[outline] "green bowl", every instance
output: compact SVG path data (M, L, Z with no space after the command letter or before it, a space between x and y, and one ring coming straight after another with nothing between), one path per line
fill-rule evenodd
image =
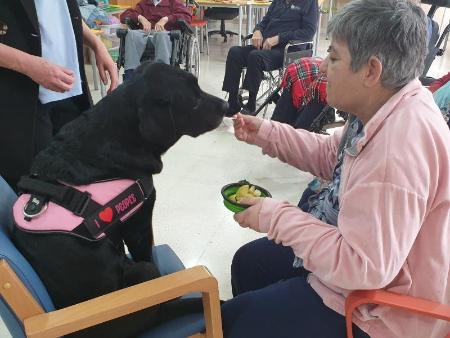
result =
M235 213L238 213L251 206L250 205L242 204L231 201L229 198L231 195L235 194L240 187L247 184L251 186L255 186L255 188L261 191L261 197L272 197L272 195L265 189L257 185L251 183L245 180L243 180L238 182L225 185L221 190L221 194L223 198L223 202L226 208Z

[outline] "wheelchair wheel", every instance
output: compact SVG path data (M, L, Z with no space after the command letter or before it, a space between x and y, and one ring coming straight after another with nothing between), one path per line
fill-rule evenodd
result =
M190 36L188 43L187 51L186 56L185 70L191 73L198 78L199 78L200 72L200 53L198 41L196 37L192 36Z

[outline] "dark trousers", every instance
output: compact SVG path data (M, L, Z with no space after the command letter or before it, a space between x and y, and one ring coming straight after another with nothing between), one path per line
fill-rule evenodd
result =
M276 244L266 238L262 238L244 245L234 255L231 271L234 298L224 303L222 307L222 313L224 337L293 338L346 338L345 318L325 305L320 297L311 287L307 281L308 270L293 268L294 253L291 248ZM361 338L370 337L355 325L353 325L354 337Z
M48 145L53 137L63 125L72 120L80 115L83 109L77 104L77 98L81 98L81 96L53 102L45 104L38 102L35 114L32 124L32 135L28 135L27 141L29 152L18 152L13 161L17 163L11 166L17 170L6 170L1 173L3 177L12 188L16 190L16 186L21 176L29 174L32 161L35 156ZM11 145L14 150L16 148ZM78 101L83 101L83 98Z
M52 102L45 104L38 103L38 109L35 127L34 138L34 155L36 155L50 143L54 135L66 124L79 116L81 113L79 106L77 105L74 97Z
M243 88L249 90L250 92L257 93L261 82L263 78L263 72L277 69L282 67L284 51L282 48L276 48L269 50L259 50L252 46L234 46L229 50L226 62L226 67L222 90L232 93L238 93L241 74L244 67L247 67L246 75L243 84Z
M318 102L314 100L309 103L305 106L300 109L298 109L293 105L292 100L291 92L285 89L282 94L277 103L272 116L272 120L278 121L283 123L287 123L297 129L304 129L308 130L314 120L321 112L326 105Z

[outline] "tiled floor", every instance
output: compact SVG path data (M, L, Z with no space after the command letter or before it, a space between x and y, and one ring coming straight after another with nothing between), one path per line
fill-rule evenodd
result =
M237 141L234 137L230 125L223 123L218 129L195 139L184 137L163 157L164 169L155 179L157 198L154 215L154 229L156 243L168 243L188 267L200 264L208 267L219 282L221 299L231 298L230 277L230 265L234 253L241 245L261 236L253 231L241 228L234 222L232 213L223 206L220 194L221 187L228 183L244 179L267 188L275 198L297 203L300 196L311 176L278 161L262 155L260 149ZM222 38L215 36L210 39L210 56L202 54L201 61L200 87L209 93L223 97L221 88L224 71L224 64L228 49L237 43L236 37L224 44ZM430 74L436 76L445 74L449 69L450 58L446 55L434 61ZM322 35L318 55L323 56L328 43ZM0 338L6 338L10 336L0 321ZM93 96L98 99L100 91L93 91Z

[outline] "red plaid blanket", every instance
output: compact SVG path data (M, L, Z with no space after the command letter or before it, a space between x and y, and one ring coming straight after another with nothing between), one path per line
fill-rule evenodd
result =
M309 103L311 100L315 99L322 103L327 103L326 98L326 86L327 80L326 75L319 72L319 67L322 61L321 59L315 58L303 58L288 65L282 81L281 86L284 90L290 90L291 92L293 105L298 109Z

